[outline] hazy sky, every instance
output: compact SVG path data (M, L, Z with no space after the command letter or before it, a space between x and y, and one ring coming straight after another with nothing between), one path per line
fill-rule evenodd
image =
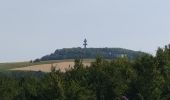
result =
M57 49L75 47L81 47L83 39L86 37L88 41L89 47L118 47L130 49L135 50L140 50L151 53L154 53L157 48L166 44L170 43L170 0L0 0L0 62L9 61L21 61L33 59L53 52Z

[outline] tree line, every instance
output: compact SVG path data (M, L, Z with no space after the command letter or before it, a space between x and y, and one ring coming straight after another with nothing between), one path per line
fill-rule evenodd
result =
M49 55L47 55L43 57L40 59L36 59L35 62L38 61L56 60L67 59L84 58L89 59L87 58L93 59L91 58L95 58L99 55L106 59L112 59L117 58L122 56L126 56L130 59L134 59L139 56L145 53L137 51L135 51L119 48L66 48L64 49L59 49L57 50L53 53Z
M96 61L92 63L90 67L82 65L82 59L75 59L75 63L74 67L69 70L66 70L66 72L62 72L59 70L55 70L54 66L51 68L52 72L44 75L41 77L28 76L26 77L18 77L0 76L0 100L169 100L170 98L170 47L166 46L163 48L159 48L157 51L156 56L151 55L147 54L142 55L134 60L130 60L126 57L122 58L122 57L109 61L101 58L101 57L96 58Z

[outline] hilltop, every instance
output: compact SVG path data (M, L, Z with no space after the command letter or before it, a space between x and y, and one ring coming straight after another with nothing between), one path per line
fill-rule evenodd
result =
M55 52L48 55L41 57L43 58L37 59L36 60L44 61L53 60L73 59L77 58L90 59L94 59L98 56L100 56L106 59L114 59L120 57L125 57L125 56L132 60L141 55L144 54L144 53L140 51L136 51L120 48L83 48L77 47L79 48L69 48L57 49Z

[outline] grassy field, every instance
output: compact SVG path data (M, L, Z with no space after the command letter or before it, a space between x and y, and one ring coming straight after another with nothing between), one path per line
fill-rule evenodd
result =
M58 60L44 61L39 62L35 63L25 62L20 62L6 63L0 63L0 72L5 71L11 71L11 69L16 69L21 70L22 69L21 68L27 69L28 71L28 69L31 70L30 68L32 68L37 69L34 71L38 71L38 67L42 70L43 67L44 69L46 65L48 68L51 64L55 64L60 66L60 67L64 66L65 67L69 65L73 65L74 60L72 59L69 59L65 60ZM94 59L84 59L83 62L86 63L86 64L94 61ZM41 66L42 64L42 68ZM26 68L27 66L28 68ZM17 69L19 68L20 68L20 69ZM49 68L48 69L49 71Z

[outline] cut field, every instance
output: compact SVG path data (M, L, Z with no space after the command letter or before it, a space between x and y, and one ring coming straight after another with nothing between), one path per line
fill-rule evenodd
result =
M66 71L64 70L69 69L73 67L74 65L74 60L72 59L68 59L70 60L58 60L48 61L44 61L36 63L23 62L13 63L0 63L0 69L1 73L3 71L38 71L45 72L49 72L51 71L51 67L53 66L57 69L56 70L60 69L62 71ZM83 63L85 66L89 66L92 61L93 63L94 59L85 59L84 58Z
M74 62L58 62L60 63L46 64L36 65L19 68L15 68L10 70L24 71L37 71L46 72L50 72L51 70L52 65L54 67L55 67L56 70L62 70L60 71L65 72L65 70L68 70L74 66ZM82 63L86 66L89 66L90 64L90 62L89 62Z

